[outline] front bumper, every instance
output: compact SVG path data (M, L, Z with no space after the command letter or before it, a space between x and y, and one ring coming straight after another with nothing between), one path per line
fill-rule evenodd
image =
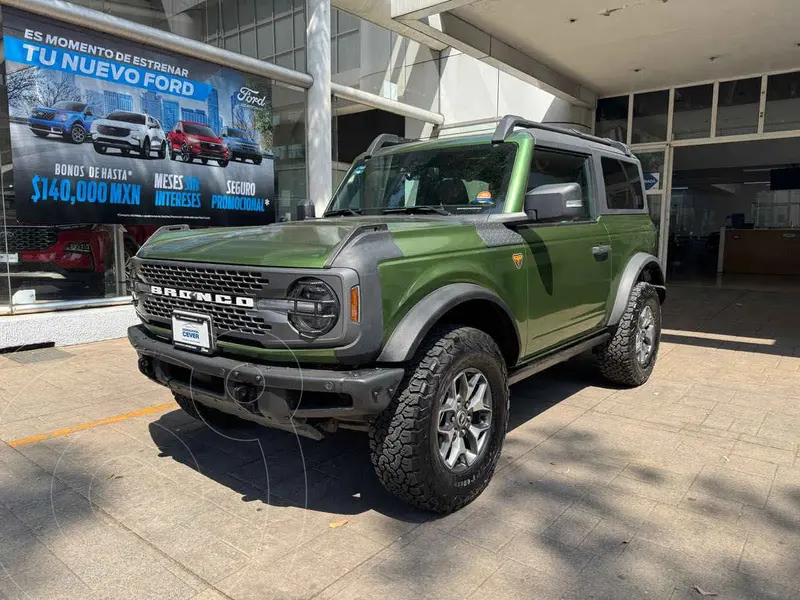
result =
M141 139L136 139L131 136L122 137L118 136L112 136L95 132L92 135L92 139L95 144L110 147L122 149L137 150L141 149Z
M58 121L52 121L30 118L28 124L30 129L45 133L63 135L66 133L66 122Z
M213 408L273 427L292 430L309 437L320 438L322 433L308 421L314 419L332 419L358 421L382 411L388 406L404 374L403 368L372 368L349 370L320 369L250 363L223 356L209 356L177 349L167 339L157 337L142 325L129 328L127 337L139 355L139 368L146 376L180 394Z

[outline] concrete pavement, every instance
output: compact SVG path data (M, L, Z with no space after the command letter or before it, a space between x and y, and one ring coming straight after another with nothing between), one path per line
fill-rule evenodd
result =
M512 388L511 427L497 474L486 492L462 511L443 519L405 507L383 490L372 473L364 434L343 432L320 443L248 425L225 436L194 422L172 404L170 394L141 377L126 340L0 356L0 451L0 597L17 598L407 598L702 598L703 591L724 598L788 598L800 596L800 318L794 314L798 298L789 294L672 288L665 310L665 329L659 362L648 385L625 391L606 385L594 372L591 357L580 357Z

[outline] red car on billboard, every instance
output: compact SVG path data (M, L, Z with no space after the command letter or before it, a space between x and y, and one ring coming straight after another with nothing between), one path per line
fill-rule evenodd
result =
M199 123L187 121L177 121L167 136L170 156L173 161L179 159L190 164L196 159L200 160L203 164L207 164L209 160L214 160L222 167L226 167L230 159L230 151L223 141L206 125Z

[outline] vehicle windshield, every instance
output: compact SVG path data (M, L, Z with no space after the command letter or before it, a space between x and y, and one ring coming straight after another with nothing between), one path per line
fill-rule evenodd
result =
M109 114L106 118L109 120L124 122L134 124L145 124L145 115L141 114L133 113L122 111L116 111Z
M446 214L469 214L487 212L502 212L515 158L517 146L513 143L494 144L480 144L415 151L400 152L374 157L355 163L337 193L327 212L362 214L378 214L388 212L434 212Z
M227 138L228 137L246 140L250 140L249 135L245 131L233 128L229 128L226 133Z
M203 125L188 123L184 123L184 130L186 134L202 136L216 138L216 136L211 129Z
M86 104L82 103L67 101L60 101L54 105L54 109L72 112L81 112L86 108Z

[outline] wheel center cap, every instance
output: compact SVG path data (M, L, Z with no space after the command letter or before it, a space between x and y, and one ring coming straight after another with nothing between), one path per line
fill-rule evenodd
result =
M466 411L459 411L456 415L456 424L461 428L465 428L469 424L470 420L469 416Z

